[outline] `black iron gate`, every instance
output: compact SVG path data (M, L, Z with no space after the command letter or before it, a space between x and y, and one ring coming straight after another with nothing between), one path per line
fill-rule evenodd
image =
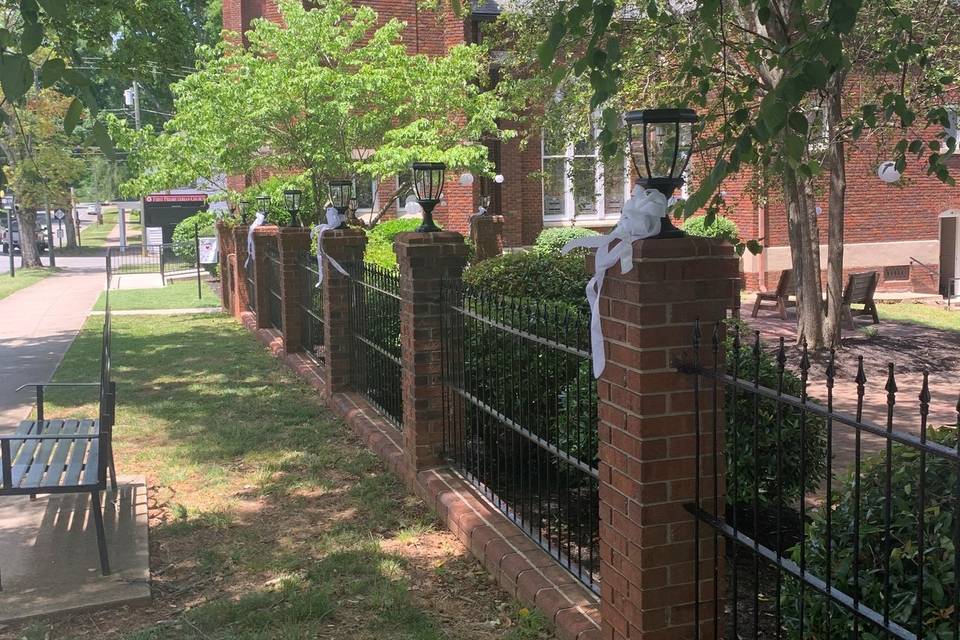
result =
M597 428L597 385L591 374L588 317L564 304L523 301L458 287L443 288L444 328L442 335L445 433L444 442L447 457L494 505L589 588L599 591Z
M696 480L696 502L688 507L694 518L698 546L703 526L709 527L713 537L713 571L696 568L696 630L701 631L700 612L727 609L726 620L714 620L712 637L749 638L847 639L851 638L960 639L960 429L927 425L931 398L927 372L923 371L914 433L895 428L894 412L898 391L894 365L889 363L884 379L886 422L880 425L863 418L868 379L861 356L853 379L839 379L835 352L821 358L825 405L809 395L812 356L804 344L795 367L788 367L788 351L782 339L775 351L765 352L757 332L749 346L744 345L738 328L728 342L719 324L703 362L699 326L695 334L694 362L679 369L690 375L696 401L696 457L699 468L726 469L726 507L715 499L720 479ZM853 437L853 458L846 473L837 473L833 440L844 431ZM855 415L834 411L835 387L840 381L857 395ZM720 590L722 559L719 538L726 539L727 590ZM700 580L713 580L712 602L703 602ZM717 449L718 438L725 440L725 454ZM718 432L725 421L727 434Z

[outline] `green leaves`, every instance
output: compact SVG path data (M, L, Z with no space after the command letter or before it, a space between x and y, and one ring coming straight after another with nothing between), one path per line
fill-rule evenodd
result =
M97 144L109 159L115 159L115 147L104 122L101 120L95 123L92 133L93 138Z
M83 105L78 98L74 98L71 102L65 115L64 122L64 129L67 135L71 135L78 124L83 113Z
M0 57L0 84L7 99L14 102L23 97L29 89L33 80L33 71L29 61L25 56L9 53L2 53Z
M21 50L24 55L30 55L39 47L43 39L43 28L38 22L28 22L24 25L21 37Z
M40 79L42 88L48 88L52 86L60 80L66 68L64 61L58 58L51 58L42 65L40 71Z

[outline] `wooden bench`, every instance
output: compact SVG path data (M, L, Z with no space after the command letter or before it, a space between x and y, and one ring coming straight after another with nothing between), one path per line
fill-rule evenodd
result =
M795 296L796 292L795 282L792 269L788 269L781 272L776 289L772 292L759 292L757 295L751 317L756 318L764 302L773 302L783 320L787 320L786 307L797 305L794 301L789 300L790 296Z
M841 320L849 328L854 328L854 316L870 315L872 319L872 324L879 324L879 318L874 296L879 280L879 271L848 274L848 281L843 293L841 303ZM851 305L864 305L864 310L852 310Z
M110 571L103 520L101 492L107 489L108 474L112 490L116 493L117 485L112 446L112 440L116 403L116 385L110 374L110 341L111 327L109 303L107 299L101 354L100 383L33 383L22 386L17 390L34 389L36 393L36 420L23 420L12 436L0 437L0 496L28 495L32 498L42 494L90 493L91 511L96 532L102 575L108 575ZM52 387L91 387L99 389L99 411L96 419L46 419L44 401L45 390Z

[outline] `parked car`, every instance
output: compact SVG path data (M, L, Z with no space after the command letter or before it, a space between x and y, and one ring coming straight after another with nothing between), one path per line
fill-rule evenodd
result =
M14 250L20 249L20 242L19 221L15 216L10 219L11 229L4 228L0 234L0 248L4 254L9 253L11 244ZM37 212L36 216L37 236L37 248L40 253L48 249L47 234L47 227L49 224L49 218L46 212ZM6 222L6 216L3 216L3 221Z

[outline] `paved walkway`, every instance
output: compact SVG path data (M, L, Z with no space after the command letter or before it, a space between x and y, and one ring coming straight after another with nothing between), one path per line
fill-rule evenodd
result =
M26 383L48 381L52 376L104 287L103 260L94 258L79 262L65 270L0 300L0 434L10 431L32 410L33 399L30 393L15 393L16 388Z

